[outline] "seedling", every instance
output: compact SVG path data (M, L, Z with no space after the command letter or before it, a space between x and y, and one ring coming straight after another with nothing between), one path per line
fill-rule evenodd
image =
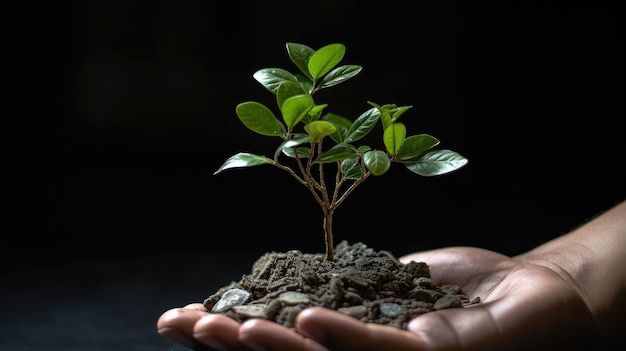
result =
M334 260L333 216L336 210L356 188L370 176L383 176L393 163L401 164L413 173L427 177L448 173L465 165L468 161L465 157L451 150L434 148L441 142L429 134L407 135L406 126L397 120L413 106L380 105L367 100L371 107L353 120L324 110L329 104L317 103L313 97L316 92L342 83L354 77L362 71L362 67L357 65L338 65L345 56L346 46L340 43L329 44L317 50L302 44L287 42L286 47L290 59L299 70L296 74L280 68L266 68L256 71L252 76L275 97L282 121L278 119L271 109L256 101L247 101L236 105L236 114L247 128L261 135L280 138L281 142L271 158L246 152L237 153L226 160L214 174L233 168L249 167L268 164L287 172L309 190L323 211L323 227L325 235L326 260ZM380 120L384 150L356 144L372 131ZM326 177L327 165L335 167L334 176ZM331 147L324 147L327 140Z

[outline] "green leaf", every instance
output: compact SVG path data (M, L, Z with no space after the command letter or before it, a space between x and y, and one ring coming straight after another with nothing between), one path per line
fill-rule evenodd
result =
M296 95L309 94L305 91L304 91L299 83L290 81L285 81L279 85L276 94L277 105L281 108L285 100Z
M465 157L451 150L433 150L424 154L417 162L405 163L406 167L412 172L424 176L433 176L448 173L463 167L468 161Z
M352 145L346 144L337 144L327 151L319 155L315 161L315 162L326 163L344 160L353 157L357 155L355 149Z
M389 170L391 163L390 159L385 152L378 150L372 150L374 151L369 151L364 154L363 157L366 167L373 175L378 176L385 174Z
M347 134L344 139L345 142L350 143L359 140L368 134L373 128L376 124L380 116L380 112L375 108L371 108L358 117L352 124Z
M239 118L247 128L257 133L268 136L282 136L285 132L285 127L275 116L271 110L261 103L250 101L241 103L236 106L236 113Z
M346 66L341 66L332 70L325 76L321 79L318 85L318 90L336 85L341 83L357 75L362 70L362 66L352 65L344 65Z
M290 97L285 100L281 108L282 115L283 119L287 126L288 130L292 130L294 126L298 123L304 118L314 105L313 98L307 94L303 94Z
M313 143L317 142L321 140L325 137L335 132L336 130L335 126L331 122L325 121L314 121L304 126L305 130L309 135L311 142Z
M383 132L387 127L392 124L392 120L391 113L389 110L382 106L370 101L366 102L375 107L376 107L380 114L380 118L382 123L383 128ZM387 106L389 105L384 105Z
M386 104L382 106L368 100L368 104L376 107L381 113L381 119L383 126L383 130L386 130L389 126L397 121L401 115L402 115L408 110L414 106L403 106L399 107L394 104Z
M273 160L270 159L264 156L261 156L249 153L239 153L232 156L226 160L218 170L214 172L214 175L219 173L224 170L232 168L238 168L255 166L265 164L273 164Z
M303 120L304 123L307 124L317 120L319 120L323 110L329 105L327 104L323 104L321 105L315 105L308 113Z
M398 107L392 110L392 118L391 122L393 123L397 121L401 115L402 115L408 110L412 108L414 106L400 106L402 107Z
M285 70L280 68L266 68L256 71L253 75L254 78L273 94L276 94L280 84L286 81L298 82L297 77Z
M296 147L296 152L294 152L294 149L288 148L282 150L282 153L287 156L291 158L296 158L296 153L299 159L300 158L308 158L311 152L310 148L306 147L298 147L297 149Z
M408 137L404 140L397 153L396 159L400 161L405 160L409 160L415 158L417 158L430 149L438 145L440 141L432 136L427 134L421 134Z
M285 150L292 150L293 148L298 146L304 143L308 143L310 138L306 135L299 137L284 141L276 150L274 154L275 159L281 152L285 153ZM293 152L290 153L293 154Z
M349 129L352 125L352 121L342 116L330 112L325 115L324 119L332 123L337 128L336 132L330 135L331 139L337 143L343 143L348 134Z
M326 104L316 105L309 111L309 114L314 115L319 115L327 106L328 108L328 104L324 103Z
M311 56L315 53L314 49L306 45L295 43L291 43L287 42L286 45L287 51L290 59L303 74L311 80L314 80L308 69L308 63Z
M346 159L341 162L341 172L344 178L349 179L359 179L362 175L362 170L360 162L360 157L355 157Z
M390 155L395 156L400 148L405 139L406 135L406 128L404 124L400 123L394 123L387 127L384 131L383 137L383 141L387 151Z
M296 77L303 90L309 94L312 94L313 90L313 79L309 78L302 74L296 74Z
M345 45L339 43L327 45L317 50L310 58L308 62L308 71L314 80L320 78L331 70L343 59L346 50Z

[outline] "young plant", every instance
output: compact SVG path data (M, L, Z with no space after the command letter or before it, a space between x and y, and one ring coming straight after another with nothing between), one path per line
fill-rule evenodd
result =
M253 77L270 92L275 95L282 121L278 119L271 109L253 100L236 105L236 114L247 128L261 135L280 138L281 142L271 158L255 154L242 152L229 157L214 174L233 168L248 167L269 164L287 172L309 190L323 211L323 227L325 235L326 260L334 260L333 217L336 210L356 188L371 175L381 176L389 170L391 163L403 164L409 171L422 176L433 176L451 172L465 165L469 160L454 151L434 148L441 142L429 134L408 135L405 125L397 120L413 106L381 105L368 101L371 107L353 120L325 111L327 104L315 102L313 96L316 92L345 82L361 72L362 67L357 65L338 65L345 55L346 47L340 43L329 44L317 50L302 44L287 42L286 47L290 59L300 72L295 73L279 68L263 68L254 73ZM379 120L382 125L382 138L383 150L356 144L373 130ZM333 164L336 169L332 178L326 176L326 166ZM330 148L323 147L326 141L333 144Z

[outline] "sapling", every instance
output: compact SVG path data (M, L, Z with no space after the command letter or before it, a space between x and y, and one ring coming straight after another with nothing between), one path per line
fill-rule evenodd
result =
M213 174L217 174L227 169L270 164L288 173L309 190L323 211L323 228L325 235L326 260L334 260L333 216L336 210L356 188L370 176L382 176L388 171L392 163L402 164L410 171L421 176L433 176L448 173L465 165L469 160L455 151L434 148L441 142L429 134L407 135L406 126L398 119L413 106L398 106L394 104L378 104L367 100L369 108L354 120L326 111L328 104L316 102L313 97L316 92L342 83L354 77L362 71L362 65L338 65L343 60L346 50L345 45L340 43L329 44L317 50L303 44L288 42L286 48L289 57L298 70L296 74L280 68L266 68L255 71L253 78L274 95L282 120L278 119L272 110L263 104L255 101L242 102L235 107L236 115L247 128L259 134L277 138L281 140L272 157L243 152L231 156ZM384 150L357 143L372 131L380 120ZM326 176L327 165L334 165L334 175Z

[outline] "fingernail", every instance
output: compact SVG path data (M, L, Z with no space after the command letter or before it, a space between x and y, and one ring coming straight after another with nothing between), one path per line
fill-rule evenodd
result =
M218 340L206 333L198 333L194 334L195 339L208 346L218 351L228 351L228 348L222 342Z

